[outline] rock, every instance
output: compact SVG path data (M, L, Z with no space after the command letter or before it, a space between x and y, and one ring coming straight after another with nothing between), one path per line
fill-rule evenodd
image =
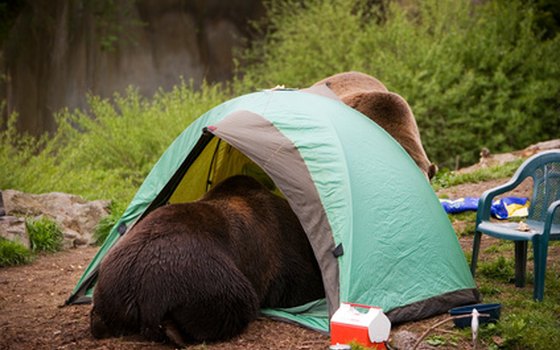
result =
M30 242L25 221L24 219L13 216L0 216L0 237L4 238L11 241L16 242L21 244L30 250Z
M0 190L0 217L4 216L6 214L4 208L2 196L2 192Z
M496 166L500 166L510 162L516 161L516 160L520 159L520 156L513 153L491 154L487 148L483 148L480 153L479 166L483 168L487 167Z
M89 202L78 196L57 192L42 194L29 194L14 190L4 190L2 194L6 215L19 216L35 217L43 215L56 222L62 231L64 236L63 246L65 248L88 245L94 243L93 234L96 225L101 219L109 214L109 209L110 201L99 200Z
M391 336L391 342L392 348L397 349L413 349L419 337L420 336L412 332L406 330L402 330L397 332ZM435 349L435 348L425 343L420 343L417 349L430 350Z
M89 245L91 243L87 241L86 240L81 238L78 238L73 241L73 248L85 247Z
M18 112L18 129L37 135L56 130L57 124L52 112L63 108L85 110L89 108L87 93L109 99L115 92L124 93L130 85L136 86L141 95L151 97L161 89L169 90L185 81L199 88L204 82L223 82L230 79L235 71L234 50L244 49L251 38L261 34L248 22L258 20L267 14L262 0L219 0L97 1L88 2L58 0L40 1L22 1L13 8L22 8L12 26L5 26L0 64L0 72L11 79L0 79L0 101L6 100L6 113Z
M540 142L536 144L530 146L519 152L523 155L521 156L527 157L532 155L543 151L556 149L560 149L560 139L553 139L555 140L551 140Z
M525 149L511 152L510 153L492 154L490 150L485 147L481 149L479 163L457 170L457 173L469 173L486 167L499 166L521 159L527 158L537 153L549 150L560 149L560 139L555 139L551 140L545 141L526 147Z

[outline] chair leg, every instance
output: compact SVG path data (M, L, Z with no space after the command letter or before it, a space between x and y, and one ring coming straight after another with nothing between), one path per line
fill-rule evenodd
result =
M526 269L527 255L528 241L515 241L515 286L521 288L525 286L526 282Z
M474 279L476 270L477 265L477 261L479 253L481 238L481 233L477 231L475 231L475 233L473 241L473 248L471 260L471 273Z
M547 256L548 244L548 240L538 239L541 237L538 237L533 240L534 260L534 299L537 301L542 301L544 296L545 278L546 273Z

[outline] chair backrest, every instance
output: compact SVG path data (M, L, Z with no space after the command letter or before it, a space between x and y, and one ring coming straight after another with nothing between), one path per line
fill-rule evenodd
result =
M551 203L560 199L560 151L546 151L538 154L527 160L521 167L519 171L522 177L532 176L533 180L533 192L529 211L528 220L544 222L547 210ZM553 224L560 224L560 210L557 210L553 220Z

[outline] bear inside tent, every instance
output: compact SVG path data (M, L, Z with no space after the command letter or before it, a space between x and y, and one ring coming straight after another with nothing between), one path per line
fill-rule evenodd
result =
M190 202L198 199L223 179L239 174L255 177L286 198L299 220L310 242L321 271L326 298L287 309L262 309L261 313L278 318L283 318L320 331L329 332L329 319L343 301L381 307L393 323L412 321L447 311L451 307L479 301L479 295L454 231L427 179L402 147L377 124L343 103L325 85L303 90L268 90L245 95L225 102L201 116L180 134L158 161L86 270L69 297L67 304L91 302L99 264L112 246L149 213L164 204Z

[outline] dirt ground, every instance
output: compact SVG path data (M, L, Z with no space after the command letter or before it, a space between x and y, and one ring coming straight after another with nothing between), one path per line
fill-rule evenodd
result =
M0 349L173 349L173 345L151 343L135 337L101 340L94 339L89 333L89 305L61 307L98 248L74 249L53 254L41 255L31 265L6 268L0 268ZM240 336L228 342L215 344L205 344L188 347L188 349L234 349L327 349L329 345L329 338L322 334L291 324L265 319L258 319ZM505 181L498 180L484 183L464 185L448 189L439 193L453 199L465 196L479 196L485 190ZM393 328L392 335L401 330L407 330L419 334L446 316L441 315L430 319ZM453 332L452 323L438 328L441 332ZM472 239L468 238L461 241L464 248L469 249ZM530 187L526 187L515 195L523 195ZM469 344L459 344L459 348L469 348Z

